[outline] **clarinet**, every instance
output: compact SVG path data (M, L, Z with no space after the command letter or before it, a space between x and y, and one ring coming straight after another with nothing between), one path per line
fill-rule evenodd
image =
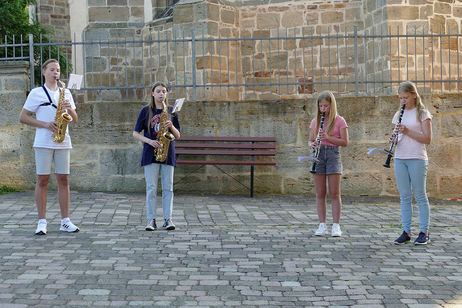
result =
M399 115L397 124L393 132L393 139L390 145L390 147L388 151L386 149L386 151L388 154L386 161L383 165L384 167L389 168L390 168L390 165L391 159L393 156L393 151L397 143L398 139L398 135L397 128L400 123L401 125L402 117L404 112L405 106L405 104L404 103L401 107Z
M316 173L316 165L318 158L320 150L320 144L321 142L320 135L323 129L323 127L325 114L324 111L321 115L319 128L316 140L316 147L314 151L313 149L313 156L314 160L313 161L310 169L310 173Z

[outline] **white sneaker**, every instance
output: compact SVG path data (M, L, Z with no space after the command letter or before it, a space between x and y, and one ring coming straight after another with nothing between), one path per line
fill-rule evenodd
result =
M69 232L78 232L81 230L76 226L69 220L70 221L64 222L66 223L61 223L60 231Z
M318 228L315 232L315 236L321 236L327 233L327 230L326 223L320 223Z
M39 221L37 225L37 228L35 232L35 235L46 235L47 233L47 222L44 222L40 220Z
M331 232L332 237L340 237L342 234L342 232L340 228L340 225L336 223L335 222L332 226L332 234Z

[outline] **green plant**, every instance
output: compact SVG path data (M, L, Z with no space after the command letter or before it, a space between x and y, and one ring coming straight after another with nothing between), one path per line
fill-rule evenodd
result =
M59 60L62 75L65 76L73 69L70 61L63 52L63 46L58 44L52 44L51 34L53 33L53 29L38 22L35 17L31 24L29 17L29 5L37 5L37 0L0 0L0 46L3 44L21 44L24 46L11 46L4 48L0 48L0 57L14 59L14 57L29 55L30 51L29 44L29 35L32 35L34 43L46 44L34 47L34 76L35 84L38 85L42 83L41 64L51 58Z
M18 191L14 188L7 186L0 186L0 194L5 194Z

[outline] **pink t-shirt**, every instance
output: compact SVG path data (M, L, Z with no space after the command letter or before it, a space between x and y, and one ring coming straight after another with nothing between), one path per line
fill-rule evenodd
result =
M329 135L336 138L340 138L341 137L340 133L341 129L345 128L349 128L345 120L342 116L337 115L333 129ZM311 130L315 131L316 129L316 118L315 118L311 121L310 128ZM325 118L323 126L323 131L325 132L329 124L329 119ZM321 145L325 145L336 146L336 144L331 143L325 140L322 140ZM317 132L316 130L316 134L317 136Z

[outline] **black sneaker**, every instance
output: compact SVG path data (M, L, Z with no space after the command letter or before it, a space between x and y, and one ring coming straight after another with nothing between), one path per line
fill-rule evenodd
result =
M405 244L409 242L411 238L410 238L409 234L405 231L403 231L403 232L394 242L394 244L398 245L403 244Z
M166 229L167 230L175 230L175 226L172 221L171 219L165 219L165 221L162 227Z
M430 243L429 233L427 234L423 232L420 232L418 236L414 242L415 245L427 245L425 244Z
M153 231L157 229L157 225L156 224L155 219L150 219L150 221L149 219L145 228L146 231Z

